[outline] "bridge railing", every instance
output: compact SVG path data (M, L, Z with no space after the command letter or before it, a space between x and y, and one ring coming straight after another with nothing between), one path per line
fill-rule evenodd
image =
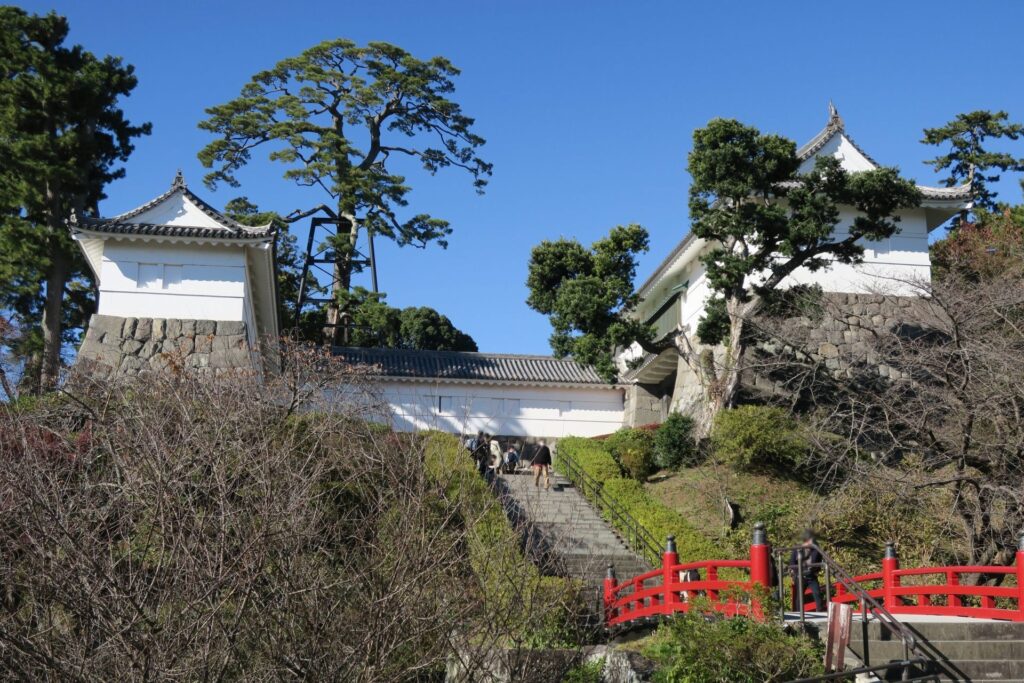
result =
M854 577L855 582L866 587L868 595L882 604L892 614L911 614L981 618L1011 621L1024 621L1024 537L1021 537L1013 566L937 566L914 568L900 568L898 556L893 545L888 543L882 562L881 571ZM832 602L847 603L859 606L859 598L843 590L842 584L825 584L826 589ZM977 577L997 579L999 585L983 584L971 580ZM813 602L808 601L809 592L805 591L804 610L813 610Z
M727 616L746 615L760 616L760 608L756 601L738 601L735 594L737 590L748 591L759 585L768 590L770 579L770 550L767 544L763 525L758 524L755 529L749 560L709 560L680 563L673 536L669 536L661 561L661 567L619 583L610 565L604 584L604 597L606 626L614 627L629 623L689 611L693 598L702 597L701 604ZM722 578L720 570L739 570L743 578Z

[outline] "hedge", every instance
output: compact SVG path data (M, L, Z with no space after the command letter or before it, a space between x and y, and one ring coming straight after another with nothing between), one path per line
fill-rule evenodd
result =
M617 464L602 442L576 437L568 437L558 440L555 457L555 466L564 472L564 456L570 457L588 474L603 485L603 491L661 542L669 535L675 536L678 554L682 562L712 559L723 559L722 550L695 528L679 513L648 493L640 482L622 477ZM619 521L606 513L606 517L614 526ZM600 503L591 497L591 502L600 507ZM625 534L627 530L620 526L619 531Z
M464 521L470 522L467 544L470 565L482 591L485 605L499 615L509 615L509 632L528 635L527 645L538 648L575 646L579 640L576 625L585 611L578 582L559 577L542 576L533 562L523 553L520 534L512 525L490 487L475 469L474 463L456 437L439 432L429 432L424 435L424 462L427 476L434 482L444 486L446 496L462 501ZM546 605L544 610L536 610L537 605ZM523 608L521 613L515 614L517 606Z
M617 463L606 447L599 442L579 437L567 437L559 440L555 449L554 462L555 468L564 471L564 461L559 458L563 454L571 458L588 474L600 483L604 482L610 479L621 477L621 471Z

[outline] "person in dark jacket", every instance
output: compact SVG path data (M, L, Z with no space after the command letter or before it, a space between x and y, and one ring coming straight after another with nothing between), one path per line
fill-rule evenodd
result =
M534 472L534 479L535 487L539 487L540 477L543 472L546 491L550 489L550 467L552 462L550 450L543 439L538 443L539 447L532 460L532 465Z
M485 477L488 470L488 465L490 450L489 444L490 440L489 434L482 433L477 441L473 454L476 467L480 475Z
M809 529L803 533L801 547L794 549L790 558L789 570L796 585L798 577L802 579L803 589L810 589L815 605L815 610L821 612L826 609L822 595L822 591L818 576L824 559L816 546L816 539L813 531ZM800 609L797 601L794 605L794 610ZM803 600L804 596L798 595L796 600Z

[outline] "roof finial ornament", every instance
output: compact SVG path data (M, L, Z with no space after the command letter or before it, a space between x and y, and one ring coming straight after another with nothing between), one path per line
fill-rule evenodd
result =
M832 100L830 99L828 104L829 114L828 126L841 130L844 128L844 122Z
M73 206L70 211L70 215L68 221L68 225L72 227L77 227L79 220L77 211Z
M186 188L186 183L181 169L179 168L177 171L172 184L172 188L178 187L182 188Z

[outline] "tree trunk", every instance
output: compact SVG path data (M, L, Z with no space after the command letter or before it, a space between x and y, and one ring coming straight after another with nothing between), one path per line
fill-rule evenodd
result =
M757 307L757 301L743 303L732 297L727 303L727 310L730 321L730 333L721 368L707 385L707 402L704 417L706 428L709 432L717 413L734 405L741 383L745 350L744 329L746 318L754 313Z
M57 247L51 255L51 260L46 279L46 296L43 311L42 323L43 347L39 390L48 391L54 388L58 382L61 366L63 306L64 291L70 272L70 261L65 253Z

